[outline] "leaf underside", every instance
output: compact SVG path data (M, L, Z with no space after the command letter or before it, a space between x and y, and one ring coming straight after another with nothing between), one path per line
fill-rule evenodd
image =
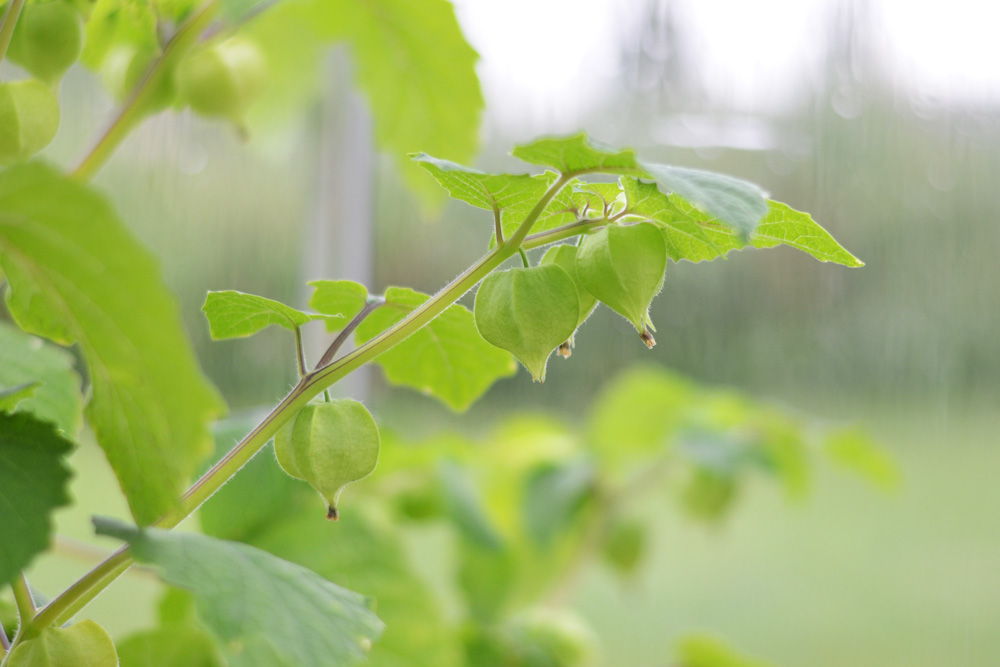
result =
M97 533L127 540L137 560L159 566L164 582L193 592L201 621L229 647L243 645L249 654L257 643L288 664L306 667L334 664L361 664L366 658L365 643L375 640L383 631L383 624L369 608L368 602L363 596L335 585L312 571L245 544L224 541L198 534L136 528L110 519L96 518Z

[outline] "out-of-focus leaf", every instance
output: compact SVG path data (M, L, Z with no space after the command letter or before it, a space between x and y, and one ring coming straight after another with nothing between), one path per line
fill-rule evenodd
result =
M248 545L218 540L204 535L138 528L109 519L96 518L97 533L128 541L136 560L162 567L162 577L169 584L190 590L195 596L199 618L229 648L262 639L287 663L304 667L334 664L359 664L367 658L366 645L381 634L383 626L361 595L337 586L310 570Z
M318 280L307 283L315 289L310 301L310 307L321 313L338 316L338 319L332 319L327 322L327 328L331 331L342 329L365 307L368 296L368 292L364 285L348 280Z
M221 399L200 371L185 336L174 299L163 284L154 258L127 231L103 197L42 164L30 163L0 172L0 260L11 287L7 301L13 316L24 329L66 345L78 341L86 359L94 391L86 414L121 483L137 522L148 524L174 507L183 488L200 459L212 449L208 425L224 409Z
M518 614L507 621L500 632L504 657L500 664L544 667L583 667L597 664L598 644L597 635L578 614L568 609L536 608Z
M208 320L212 337L217 340L238 337L250 336L272 325L276 325L293 330L313 320L322 319L327 321L344 319L339 316L304 312L290 307L280 302L263 297L234 291L209 291L202 309Z
M0 413L0 508L0 533L3 537L0 552L0 585L9 582L30 563L34 556L48 548L52 531L51 514L57 508L71 503L66 487L71 474L64 459L72 448L72 443L63 437L52 424L40 420L28 413L8 414Z
M114 644L111 638L103 628L92 620L85 620L66 628L48 626L36 637L20 643L10 654L6 663L11 667L117 667L119 663Z
M770 663L747 657L739 654L721 639L708 635L699 634L685 637L678 642L677 649L677 667L771 667Z
M377 512L359 504L356 511L344 516L334 525L312 512L289 515L255 537L255 544L281 557L309 568L337 583L372 597L387 629L371 650L370 664L388 667L456 667L461 663L457 633L448 623L426 583L415 574L397 530L382 520Z
M626 465L640 457L654 456L668 451L676 429L682 424L685 409L700 397L697 390L687 381L663 369L648 367L626 371L606 387L595 400L589 423L590 443L602 459L616 466Z
M626 575L634 573L646 552L647 530L645 523L634 519L621 519L614 522L605 538L602 550L603 560L620 573Z
M459 465L446 461L439 466L439 476L444 498L446 511L457 528L465 538L482 548L489 550L500 550L503 545L503 539L497 531L485 510L476 488L466 472Z
M463 541L458 548L458 583L472 616L483 624L487 624L496 620L504 615L508 608L517 582L517 563L511 551L507 549L490 549L468 541Z
M583 506L594 490L595 472L593 465L585 461L572 461L557 465L552 464L541 467L530 473L524 483L524 497L522 507L523 522L527 534L540 548L547 548L560 536L570 529Z
M302 485L282 471L276 462L272 444L267 444L225 485L198 510L204 533L223 539L250 542L253 535L274 523L282 520L295 511L304 495ZM257 422L256 418L234 418L218 423L215 431L216 451L212 460L221 459Z
M429 203L439 200L440 190L430 185L406 156L419 150L461 162L469 160L477 149L480 118L483 100L475 68L478 56L463 37L451 4L443 0L366 0L312 0L309 10L321 37L346 40L352 48L358 83L369 99L375 122L375 134L379 146L398 157L406 182Z
M39 381L32 383L25 383L12 387L0 389L0 412L13 412L19 403L24 400L33 396L36 390L41 384Z
M497 380L515 374L516 366L512 355L486 342L479 333L471 311L455 303L430 323L375 359L385 372L386 377L391 383L404 385L433 396L457 411L465 410ZM357 327L356 336L359 343L366 342L406 316L430 298L409 288L390 287L385 294L386 304L376 310Z
M31 396L22 398L18 406L19 411L33 413L42 420L54 423L71 438L77 437L82 420L83 405L80 390L80 379L73 367L74 360L71 354L9 325L0 324L0 385L7 386L30 384L36 386Z
M121 667L223 667L225 663L220 651L213 638L204 631L196 627L182 626L167 626L132 634L118 643L118 654Z
M900 481L897 467L893 459L874 442L863 430L856 428L842 428L828 434L823 445L824 451L833 461L867 480L885 491L897 490Z
M703 520L717 520L731 507L736 495L737 483L733 477L704 469L696 469L691 472L690 476L681 492L681 501L684 508L691 516Z

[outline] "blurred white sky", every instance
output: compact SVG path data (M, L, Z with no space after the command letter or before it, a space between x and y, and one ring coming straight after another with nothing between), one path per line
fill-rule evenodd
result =
M1000 40L995 37L1000 18L999 0L950 0L946 3L918 0L669 0L685 28L684 38L698 57L698 76L709 93L720 105L750 110L777 110L803 98L803 87L814 81L838 6L865 7L873 14L871 48L882 61L881 67L896 84L924 97L980 102L1000 98ZM587 107L587 99L613 87L620 36L637 34L644 0L454 0L462 26L483 59L480 70L491 111L509 119L558 118L570 126Z

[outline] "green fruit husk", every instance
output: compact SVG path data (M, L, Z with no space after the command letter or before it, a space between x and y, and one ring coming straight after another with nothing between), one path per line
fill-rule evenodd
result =
M324 498L328 508L327 517L336 520L339 515L337 507L340 495L346 485L370 475L377 465L380 443L377 425L369 412L360 402L350 399L338 399L330 402L306 405L275 437L275 451L279 464L290 476L306 481Z
M66 2L49 2L41 4L32 4L24 8L13 33L8 52L8 56L11 61L21 66L34 76L51 85L58 81L80 55L83 43L83 26L81 17L75 9Z
M26 160L49 144L57 133L60 121L60 110L58 101L50 88L40 81L33 79L0 84L0 164L10 164Z
M207 117L224 117L241 124L248 108L262 93L266 83L267 71L266 62L260 49L251 41L238 37L234 37L213 46L191 53L178 66L176 73L177 90L194 111Z
M530 371L535 381L544 381L547 361L553 350L573 334L580 319L579 299L573 280L565 270L555 263L547 265L493 272L482 282L476 297L474 311L477 328L484 339L496 346L509 351Z
M666 245L661 232L655 225L648 222L625 226L608 226L585 238L578 250L576 260L577 275L584 289L627 319L641 335L647 334L646 327L655 331L648 314L650 303L662 287L667 261Z

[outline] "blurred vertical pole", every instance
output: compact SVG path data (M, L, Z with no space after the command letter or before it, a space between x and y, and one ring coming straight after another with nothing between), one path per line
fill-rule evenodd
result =
M329 54L326 65L326 82L318 118L314 202L314 211L307 225L303 254L305 279L348 279L373 287L373 220L375 155L372 122L367 104L355 87L350 53L343 46ZM366 400L370 387L370 371L365 367L353 373L332 389L333 394ZM308 359L315 360L321 356L333 337L317 327L306 333L304 343Z

